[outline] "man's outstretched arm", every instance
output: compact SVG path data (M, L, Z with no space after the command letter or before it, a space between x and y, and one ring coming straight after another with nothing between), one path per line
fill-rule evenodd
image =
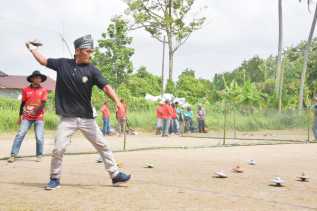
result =
M106 94L107 95L116 103L117 111L118 112L122 114L125 114L125 108L123 104L121 103L119 98L115 92L110 85L105 85L103 89L103 90Z
M122 105L119 98L111 86L107 84L107 86L106 84L103 88L103 90L105 93L107 95L115 102L117 106L120 105L118 106L122 106Z
M33 45L29 42L27 44L26 42L26 47L29 49L33 56L37 61L40 64L44 66L47 66L47 58L38 51L38 47Z

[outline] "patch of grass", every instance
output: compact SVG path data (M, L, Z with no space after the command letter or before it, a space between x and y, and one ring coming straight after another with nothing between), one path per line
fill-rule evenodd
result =
M300 112L294 111L289 111L280 113L275 110L255 111L249 112L245 109L239 112L234 110L234 106L233 108L227 109L226 118L226 126L229 130L234 128L239 131L273 130L289 129L296 128L306 128L313 123L313 115L311 111ZM139 109L130 109L128 115L128 122L130 127L133 128L144 131L153 131L156 125L155 104L145 108L141 106ZM19 101L5 98L0 98L0 133L12 131L16 131L18 128L16 121L18 117ZM210 105L205 107L207 113L206 120L206 124L209 130L222 130L224 126L224 109L221 107L217 107ZM56 114L52 106L48 106L45 115L45 128L51 130L55 130L59 122L59 118ZM114 112L112 110L110 121L111 127L116 127L117 122L114 116ZM102 118L100 112L97 118L97 122L100 127L102 126ZM194 125L197 126L196 113L196 106L193 106L194 110Z

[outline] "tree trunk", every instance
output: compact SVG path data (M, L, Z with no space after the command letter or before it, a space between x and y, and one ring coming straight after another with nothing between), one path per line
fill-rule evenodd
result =
M163 100L164 91L164 87L165 73L164 75L165 71L164 72L165 68L165 44L166 46L165 39L165 35L163 41L163 45L162 60L161 81L162 81L161 84L161 97Z
M279 100L280 98L279 94L283 92L280 91L281 85L280 83L281 81L282 56L283 40L283 19L282 0L278 0L278 7L279 25L279 32L278 49L277 66L276 73L275 92L275 93Z
M280 77L279 88L278 107L279 112L283 111L282 110L282 101L283 89L284 77L284 73L285 69L283 67L283 62L281 65L281 72Z
M172 38L171 34L168 34L168 40L169 56L169 76L168 80L173 80L173 68L174 56L173 45Z
M173 56L174 56L173 42L172 27L172 23L169 23L169 29L167 31L168 40L169 54L169 76L168 80L173 80L173 64L174 60ZM168 12L170 20L172 19L172 0L169 0L168 5Z
M300 90L299 93L299 105L298 109L301 110L303 109L304 93L305 82L306 76L307 67L308 63L310 48L311 48L311 44L315 28L317 19L317 4L316 2L316 6L313 20L310 31L307 43L306 44L304 52L304 61L303 68L301 76Z

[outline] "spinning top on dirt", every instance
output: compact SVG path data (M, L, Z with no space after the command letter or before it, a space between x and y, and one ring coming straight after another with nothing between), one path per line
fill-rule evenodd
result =
M249 160L248 163L250 165L256 165L256 161L254 160Z
M154 165L147 163L146 163L144 167L145 168L154 168Z
M304 173L303 173L298 177L298 181L304 182L308 182L309 181L309 177Z
M99 157L96 161L96 163L102 163L103 161L101 157Z
M123 162L118 161L117 164L117 165L119 168L123 168L124 165Z
M276 177L271 181L273 182L273 186L280 187L282 187L284 183L284 179L283 181L280 177Z
M223 170L219 171L216 171L215 173L215 177L218 178L227 178L227 176L224 172Z
M117 161L117 165L120 169L121 168L124 166L123 162ZM103 160L100 156L96 161L96 163L103 163Z
M232 172L237 173L243 173L243 169L238 165L232 169Z

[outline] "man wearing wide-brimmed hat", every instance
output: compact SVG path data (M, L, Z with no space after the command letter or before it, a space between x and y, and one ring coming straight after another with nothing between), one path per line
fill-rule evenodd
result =
M11 152L11 156L8 160L8 162L14 162L16 157L19 152L22 142L26 134L32 125L33 123L34 125L36 141L36 154L37 158L36 161L40 161L43 154L44 136L44 119L43 121L44 113L44 107L47 100L48 93L47 89L39 85L47 79L47 77L39 72L41 71L34 71L31 75L27 77L27 81L31 83L30 85L22 89L22 101L21 103L19 117L17 122L20 126L18 133L15 138L13 143Z
M52 153L50 180L46 188L48 191L60 187L60 180L62 168L62 162L64 153L69 142L69 138L79 129L96 149L102 158L106 169L110 175L113 184L118 184L129 180L131 176L119 171L119 170L107 143L104 138L94 118L91 101L92 89L94 85L103 90L116 104L118 110L124 111L124 108L116 94L101 73L91 62L91 57L94 49L92 35L87 35L74 40L75 54L73 59L60 58L58 59L48 59L37 50L37 46L29 42L26 45L36 60L41 64L57 72L56 89L55 95L56 103L56 112L61 118L57 131L54 149Z

